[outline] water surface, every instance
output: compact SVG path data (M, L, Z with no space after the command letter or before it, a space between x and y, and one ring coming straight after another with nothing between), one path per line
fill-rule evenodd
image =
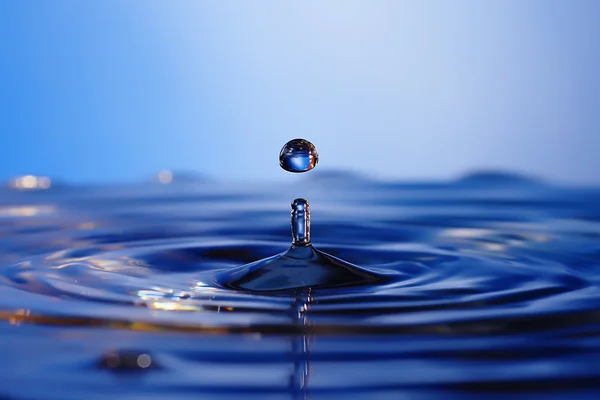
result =
M88 187L57 187L40 191L0 190L0 368L0 397L32 399L104 398L110 396L133 399L197 398L204 394L216 398L298 399L309 398L507 398L599 398L600 382L600 188L568 188L531 181L515 176L482 175L456 182L428 184L397 184L377 182L344 173L298 177L288 185L185 182ZM386 280L345 287L317 287L262 293L222 286L217 278L242 265L286 251L291 245L289 202L300 195L311 202L313 243L319 250L357 265Z

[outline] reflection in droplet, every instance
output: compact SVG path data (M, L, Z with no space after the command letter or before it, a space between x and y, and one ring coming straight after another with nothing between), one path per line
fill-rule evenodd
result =
M304 139L293 139L284 145L280 153L279 158L280 165L285 171L296 173L300 173L312 170L317 165L319 158L316 148L312 143Z

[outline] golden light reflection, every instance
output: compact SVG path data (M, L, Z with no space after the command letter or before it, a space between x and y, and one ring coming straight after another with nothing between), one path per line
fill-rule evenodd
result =
M55 207L48 205L40 205L38 206L20 206L4 207L0 207L0 217L30 217L45 214L50 214L55 212Z
M494 231L490 229L474 228L450 228L442 231L441 235L456 238L480 238L486 236L493 235Z
M22 190L26 190L41 189L43 190L51 188L51 180L49 177L29 175L24 176L16 177L9 182L9 186L15 189Z
M196 306L188 304L184 304L176 302L162 301L156 301L149 304L150 307L158 310L173 311L201 311L204 309L200 306Z
M149 322L101 318L69 316L21 315L14 312L7 312L0 310L0 321L9 321L14 318L16 323L26 323L30 324L73 327L105 327L113 329L148 332L173 332L222 335L231 334L259 335L264 334L298 334L298 327L294 325L288 325L274 326L266 325L218 326L199 322L192 324L174 324L166 322ZM481 327L456 329L446 324L432 324L416 326L391 326L383 332L380 326L358 325L353 326L333 324L310 324L303 326L303 335L329 335L366 334L370 335L379 334L414 335L415 333L424 334L464 335L470 332L480 332ZM255 339L254 335L245 337ZM61 301L57 298L50 301Z
M15 312L13 316L14 317L8 318L9 325L14 325L21 325L23 318L20 317L26 317L31 316L31 310L29 309L20 309L16 311Z
M139 274L143 274L145 270L139 267L144 267L143 262L123 257L123 259L101 259L93 256L81 257L68 257L69 250L62 250L46 256L46 261L51 261L60 260L61 264L50 266L51 269L64 269L73 266L84 266L91 269L112 272L127 271Z
M128 270L133 270L140 273L144 272L143 267L147 266L142 260L138 260L124 256L118 259L102 259L98 257L86 257L86 261L90 263L92 268L100 269L100 270L112 272Z
M42 177L38 178L38 184L39 188L44 189L49 189L51 185L51 181L50 178L46 177Z
M513 233L511 232L488 229L476 228L450 228L442 231L440 235L458 239L488 239L496 237L503 243L493 242L485 242L485 247L491 250L504 251L510 246L520 246L525 245L529 242L547 242L551 241L551 237L543 234L526 232Z
M484 242L480 243L480 245L483 249L491 251L500 251L498 252L506 251L508 250L508 246L504 244L492 242Z
M527 232L508 230L473 228L449 228L441 231L440 235L444 237L449 237L462 244L461 248L457 250L466 253L483 252L493 253L495 257L506 259L515 259L510 253L510 249L514 247L525 247L530 246L534 243L548 242L553 239L549 236L533 232Z
M157 174L157 178L160 183L164 184L168 184L172 182L173 178L173 174L171 171L167 170L162 170Z

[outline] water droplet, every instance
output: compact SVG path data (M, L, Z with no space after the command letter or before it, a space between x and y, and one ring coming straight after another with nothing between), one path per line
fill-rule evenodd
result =
M298 173L306 172L311 170L318 164L318 154L315 146L310 142L304 139L293 139L285 144L280 153L279 158L280 166L285 170L289 172Z

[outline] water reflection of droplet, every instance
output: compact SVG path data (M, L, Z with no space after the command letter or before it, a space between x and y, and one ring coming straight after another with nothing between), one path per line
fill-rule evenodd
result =
M280 153L279 158L280 166L285 170L289 172L300 173L312 170L317 165L319 157L315 146L310 142L304 139L293 139L285 144Z

